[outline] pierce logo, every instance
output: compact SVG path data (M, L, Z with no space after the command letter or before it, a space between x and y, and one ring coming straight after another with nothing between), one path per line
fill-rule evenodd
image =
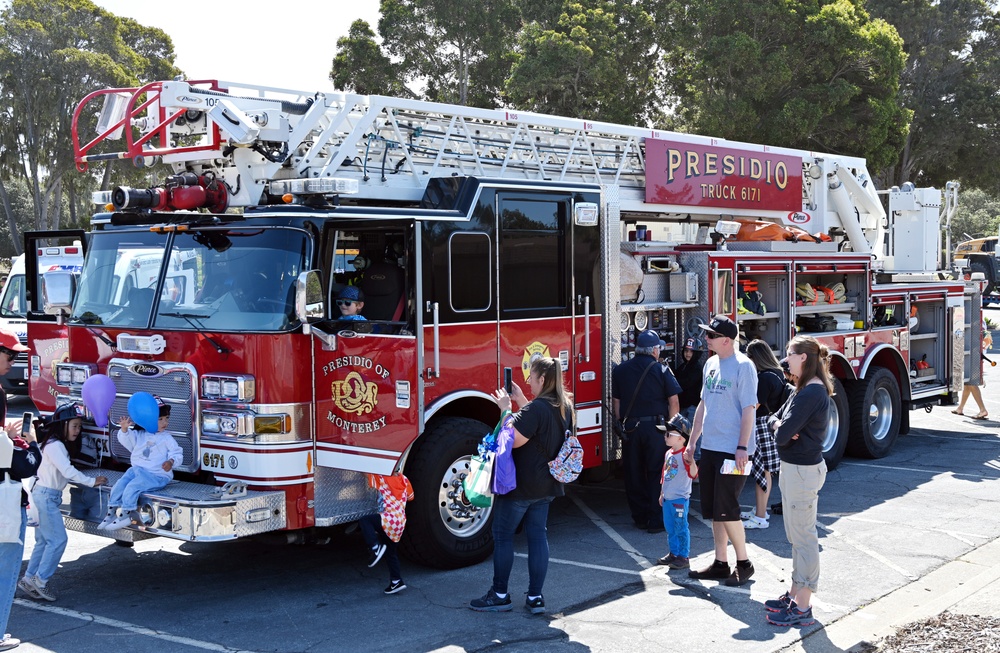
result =
M162 372L158 366L145 363L138 363L131 366L130 369L132 373L142 376L149 377L159 376Z
M792 212L788 214L787 219L790 222L794 224L803 224L807 223L811 220L811 216L809 214L802 212Z

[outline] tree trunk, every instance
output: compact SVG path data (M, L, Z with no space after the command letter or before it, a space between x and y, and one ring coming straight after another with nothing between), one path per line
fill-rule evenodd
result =
M61 177L54 185L54 202L50 205L52 208L49 223L51 229L56 230L60 229L62 212L63 188Z
M79 223L77 217L77 195L75 187L71 186L67 191L68 197L68 203L70 227L76 227Z
M21 237L10 202L10 198L1 177L0 179L0 200L2 202L13 244L15 255L20 255L22 252L22 241Z

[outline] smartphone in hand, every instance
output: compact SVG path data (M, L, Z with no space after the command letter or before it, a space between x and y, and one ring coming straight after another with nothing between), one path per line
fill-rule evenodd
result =
M30 433L31 428L31 424L34 418L34 414L30 412L24 412L22 418L21 435L25 436Z
M504 388L508 395L512 393L512 368L504 368Z

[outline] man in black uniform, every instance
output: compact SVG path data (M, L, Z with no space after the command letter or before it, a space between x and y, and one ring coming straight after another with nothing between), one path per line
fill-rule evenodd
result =
M655 425L678 413L681 389L669 367L660 366L658 353L665 345L656 332L649 330L640 334L636 341L635 357L618 365L612 373L613 412L616 420L624 419L623 458L625 489L633 520L638 527L656 533L664 531L662 511L658 501L660 490L660 476L666 452L666 445L662 434Z

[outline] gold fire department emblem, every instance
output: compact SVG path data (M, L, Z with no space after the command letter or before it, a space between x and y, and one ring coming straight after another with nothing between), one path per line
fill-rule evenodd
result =
M360 415L372 412L377 405L378 386L374 383L366 381L357 371L351 371L344 380L333 381L331 385L332 397L336 406L346 413L354 413Z
M522 371L526 382L530 374L531 363L535 360L541 357L550 357L549 347L541 342L535 341L528 345L525 350L522 359Z

